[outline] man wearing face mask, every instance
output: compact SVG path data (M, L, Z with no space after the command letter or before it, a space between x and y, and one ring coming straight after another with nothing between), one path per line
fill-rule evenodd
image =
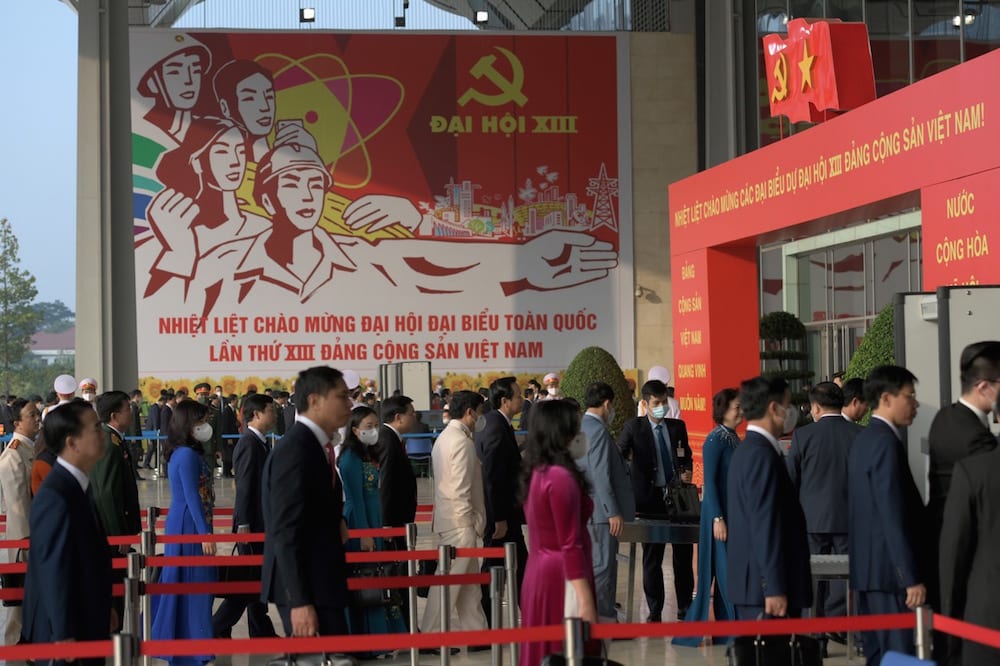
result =
M523 397L515 377L504 377L493 382L488 390L493 408L486 413L484 430L475 434L475 445L482 468L486 506L485 547L500 547L509 542L516 544L518 589L522 583L527 556L522 527L524 523L523 512L517 499L521 459L512 423L513 418L523 409ZM483 610L488 620L492 620L488 585L482 587ZM503 564L502 560L487 559L483 565L485 572L489 567ZM459 418L453 399L449 404L451 418Z
M635 520L635 500L628 466L620 450L611 437L608 426L614 419L614 390L605 382L595 382L587 387L585 394L586 411L581 422L581 436L571 444L570 453L591 484L591 497L594 503L594 511L588 523L588 530L591 535L597 612L601 622L617 622L615 599L617 584L617 556L619 548L618 538L622 533L624 522Z
M962 352L959 363L962 394L958 401L939 410L932 423L928 437L930 454L928 514L932 531L930 543L937 544L942 530L945 501L948 495L954 466L963 459L992 451L996 448L997 442L989 427L989 420L1000 392L1000 341L984 341L968 345ZM929 568L928 600L936 612L941 612L941 599L936 581L937 565ZM935 654L941 663L950 663L941 657L948 649L945 634L935 636ZM952 641L952 647L957 647L957 643Z
M803 609L811 606L812 594L809 553L805 518L783 460L778 438L792 419L797 418L797 411L791 404L791 393L786 382L780 378L757 377L741 383L740 400L748 425L745 440L734 452L728 473L728 579L729 595L739 620L754 620L762 613L777 617L800 617Z
M543 400L560 399L562 396L560 388L560 380L558 374L554 372L550 372L544 376L543 381L545 388L544 393L537 400Z
M641 388L641 406L645 415L625 422L618 444L623 455L630 460L630 471L637 512L659 516L666 514L665 494L669 485L678 481L690 483L692 471L692 460L686 427L683 420L668 418L668 387L661 380L649 380ZM662 565L666 545L661 543L643 544L643 587L650 613L646 621L661 622L665 598ZM671 548L678 616L682 620L691 602L694 586L692 564L693 544L673 544Z
M449 545L458 548L475 548L481 544L486 522L482 472L472 435L474 431L482 432L486 424L482 396L472 391L458 391L451 397L450 408L454 416L432 447L432 461L435 483L434 509L432 529L438 536L439 545ZM475 584L453 587L449 598L451 626L454 630L475 631L487 629L487 620L481 605L481 589ZM431 588L419 630L426 633L440 631L441 619L440 586ZM478 558L458 558L452 563L451 574L477 573L480 567Z
M245 399L243 407L243 420L248 426L237 443L233 453L232 466L235 479L235 496L233 522L233 533L261 533L265 530L261 492L261 482L264 466L269 450L266 443L266 434L274 427L276 416L273 398L263 394L255 394ZM251 638L277 636L267 612L267 605L255 596L237 596L224 599L212 618L214 638L231 638L232 629L246 610ZM244 543L237 546L239 555L263 555L264 548L263 543Z

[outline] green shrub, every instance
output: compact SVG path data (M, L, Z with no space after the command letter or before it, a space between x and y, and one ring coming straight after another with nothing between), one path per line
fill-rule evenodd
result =
M615 419L608 425L615 442L626 420L636 415L636 405L622 370L613 356L601 347L589 347L580 351L570 363L562 377L560 386L564 395L576 399L581 405L581 409L585 409L584 399L586 388L593 382L605 382L611 386L615 394L614 406L615 410Z
M892 305L887 305L873 321L864 336L861 343L851 359L845 372L845 380L857 377L864 379L876 367L889 364L895 364L894 333L894 313Z

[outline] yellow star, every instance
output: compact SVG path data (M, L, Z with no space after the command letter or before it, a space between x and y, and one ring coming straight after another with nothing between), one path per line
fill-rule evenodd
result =
M799 63L799 66L802 73L802 82L801 91L805 92L807 86L812 87L811 72L812 64L815 56L809 55L808 46L808 42L803 42L803 55L802 59Z

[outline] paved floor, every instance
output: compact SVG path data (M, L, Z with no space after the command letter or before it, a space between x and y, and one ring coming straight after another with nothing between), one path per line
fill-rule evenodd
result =
M612 644L609 657L624 664L653 664L665 666L716 665L726 664L725 648L717 646L710 648L694 648L676 647L663 639L639 639L632 641L617 641ZM151 506L169 507L170 495L168 481L164 480L143 480L139 485L141 507ZM664 576L667 598L663 617L676 616L676 600L673 591L673 574L670 566L671 558L669 549L664 559ZM218 507L231 507L234 499L233 480L218 478L216 482L216 501ZM468 654L463 652L450 660L458 666L492 663L490 652ZM237 656L217 659L217 663L221 665L247 666L267 663L271 657L257 657ZM421 504L431 504L432 490L430 479L420 478L418 482L418 499ZM637 576L635 597L638 605L634 618L645 618L647 611L641 589L641 566ZM619 588L618 597L624 604L627 584L627 565L623 560L619 567ZM420 524L418 548L436 548L426 524ZM831 644L831 657L826 664L847 664L844 647ZM388 659L371 662L377 664L409 664L409 652ZM246 620L242 619L234 629L234 638L247 638ZM440 664L440 657L421 655L420 664ZM279 619L272 605L271 615L276 628L281 632ZM509 665L509 656L505 651L503 663ZM419 600L419 612L423 611L424 598ZM229 552L221 544L219 552ZM149 471L143 470L144 475L149 479ZM627 548L623 546L622 553L627 555ZM856 659L853 663L861 663Z

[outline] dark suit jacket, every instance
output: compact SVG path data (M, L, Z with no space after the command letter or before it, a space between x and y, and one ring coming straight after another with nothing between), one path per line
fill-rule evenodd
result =
M382 509L382 522L384 526L403 526L414 521L417 503L417 483L405 447L400 437L387 425L381 424L377 446L380 462L380 485L379 489Z
M929 497L928 506L935 533L940 530L945 501L948 494L954 465L969 456L994 450L998 444L989 429L983 425L974 412L963 404L957 402L939 410L933 421L928 435L930 454L929 483Z
M648 417L644 416L626 421L617 444L625 457L630 460L631 476L635 497L636 507L639 512L654 512L662 510L662 493L656 489L657 466L656 443L653 427ZM693 466L692 455L685 423L681 420L666 418L663 421L669 438L668 447L673 458L673 465L678 472L691 471ZM683 455L678 455L678 449L683 450ZM671 465L670 461L664 461L664 465ZM680 481L675 475L674 481Z
M140 405L130 400L131 421L129 429L126 434L133 437L140 436L142 430Z
M146 426L146 430L156 430L160 429L160 413L163 406L158 402L157 402L150 405L147 413Z
M942 529L940 544L940 575L942 598L942 610L946 615L995 629L1000 629L1000 599L997 595L997 553L1000 549L1000 450L960 462L955 465L944 513L945 519Z
M105 434L105 454L92 470L90 476L92 494L105 531L109 535L130 535L137 534L142 530L137 486L126 443L107 424L101 424Z
M263 532L265 528L262 498L262 477L265 464L269 451L266 445L258 439L254 433L248 430L237 442L233 456L233 470L235 478L235 495L233 525L233 533L239 525L248 524L252 533Z
M346 567L340 531L342 519L342 498L333 481L336 476L319 441L306 425L297 422L267 457L262 474L262 503L266 535L262 576L262 600L293 608L305 605L343 608L347 606Z
M854 440L861 431L862 427L843 418L839 412L795 430L786 461L788 472L805 515L808 532L846 534L848 530L847 499L848 477L848 458Z
M32 546L29 551L29 563L25 588L23 637L31 643L48 643L72 638L78 641L109 639L112 602L112 568L107 539L91 499L68 470L57 462L33 498L30 520Z
M240 425L233 408L227 404L222 410L221 419L221 435L236 435L240 433ZM227 439L223 442L229 443L235 441Z
M787 595L790 609L811 607L812 589L805 519L781 457L768 440L757 432L748 431L745 441L734 451L728 474L728 584L730 600L734 605L763 606L767 596Z
M158 421L158 426L161 434L166 435L169 431L169 427L172 417L173 410L169 405L165 404L160 407Z
M869 425L856 438L849 457L848 483L850 575L851 588L861 591L900 592L906 588L926 581L921 555L923 536L924 507L909 468L905 449L888 424L873 417Z
M517 499L517 491L520 481L521 456L513 429L502 413L497 410L492 410L485 415L486 425L482 431L475 434L474 439L477 453L482 466L484 489L486 504L486 534L492 536L496 522L507 521L509 533L523 524L523 514Z
M290 401L288 405L284 410L283 415L285 426L285 432L287 432L291 429L295 422L296 410L292 403Z

